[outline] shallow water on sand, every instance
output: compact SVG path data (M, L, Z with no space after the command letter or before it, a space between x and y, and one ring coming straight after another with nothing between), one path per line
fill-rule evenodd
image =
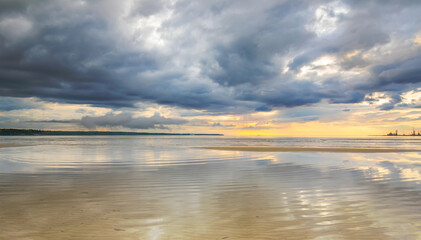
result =
M328 139L312 138L250 139L235 139L223 137L117 136L61 137L0 137L0 145L7 146L0 149L0 239L421 239L421 156L419 152L397 153L284 152L259 152L225 151L195 148L193 146L262 145L270 146L355 147L407 148L421 149L421 138L396 138Z

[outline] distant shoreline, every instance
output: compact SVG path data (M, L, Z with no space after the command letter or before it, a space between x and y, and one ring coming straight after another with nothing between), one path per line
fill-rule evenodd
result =
M0 129L0 136L110 136L123 135L127 136L134 135L148 135L171 136L223 136L223 134L206 134L184 133L161 133L139 132L125 132L115 131L117 132L111 131L74 131L46 130L24 129Z

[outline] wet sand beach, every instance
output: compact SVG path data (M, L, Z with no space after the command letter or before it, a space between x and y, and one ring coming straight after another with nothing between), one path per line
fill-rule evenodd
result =
M398 142L381 139L376 140L330 139L253 139L154 137L38 137L1 139L3 144L14 144L18 142L31 145L24 148L2 148L0 154L0 239L134 239L139 240L178 239L182 240L213 239L401 239L417 240L421 237L421 158L418 152L363 152L271 151L220 151L196 147L203 146L227 145L233 142L244 145L259 142L278 148L284 143L296 143L295 148L355 148L362 145L384 149L390 148L415 149L421 143L416 140L405 140Z

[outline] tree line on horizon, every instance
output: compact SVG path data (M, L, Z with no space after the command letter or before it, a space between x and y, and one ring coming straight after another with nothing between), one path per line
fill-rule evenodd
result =
M182 133L161 133L139 132L129 132L107 131L72 131L50 130L27 129L26 129L0 129L0 136L31 136L64 135L211 135L222 136L222 134L202 134Z

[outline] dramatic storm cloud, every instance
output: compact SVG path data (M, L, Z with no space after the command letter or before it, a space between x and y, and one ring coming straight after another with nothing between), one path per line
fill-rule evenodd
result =
M85 127L90 129L94 129L98 127L124 127L134 129L150 129L154 128L165 129L165 125L178 125L186 123L188 121L181 119L172 119L163 117L158 114L148 118L146 117L134 117L129 114L115 114L109 113L105 115L96 117L87 116L82 117L80 121L75 121Z
M1 109L8 110L34 107L24 99L35 98L47 103L74 104L118 110L136 109L139 104L153 104L180 109L201 111L202 114L245 114L320 104L339 104L376 103L379 110L390 110L396 107L410 107L418 104L405 102L405 94L421 87L421 1L364 1L354 0L332 1L274 1L235 1L154 1L150 0L126 1L2 0L0 4L0 96L7 97ZM161 126L157 118L157 123L150 123L152 128ZM103 118L129 117L117 115L110 115Z
M124 113L116 114L112 113L108 113L102 116L84 116L80 119L62 120L55 120L33 121L27 121L30 123L64 123L77 124L84 127L88 129L95 129L99 127L117 128L122 127L132 129L167 129L167 125L181 125L187 123L187 121L183 119L169 118L164 117L157 113L150 117L133 117L133 115L128 113Z

